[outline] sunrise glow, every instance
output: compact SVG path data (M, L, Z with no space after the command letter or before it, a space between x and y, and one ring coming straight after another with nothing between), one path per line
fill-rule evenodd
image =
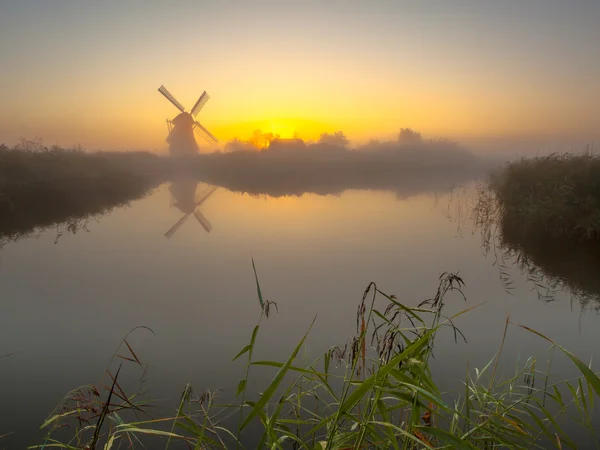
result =
M271 120L270 123L270 131L276 136L287 139L292 138L296 135L296 129L293 123L283 121Z
M221 147L234 138L249 140L254 130L309 140L317 139L321 133L343 130L351 141L393 138L401 127L412 127L427 135L455 138L511 136L573 136L592 139L598 135L597 118L600 114L600 64L595 47L600 31L591 20L593 7L543 9L539 0L521 6L518 11L493 5L476 7L470 2L416 4L411 2L357 3L344 8L312 1L295 4L262 1L251 7L245 3L226 5L181 0L171 3L126 3L53 5L37 2L31 13L24 1L1 7L0 21L1 39L12 44L0 50L3 62L3 107L0 113L0 141L15 143L19 138L39 136L49 143L111 149L166 149L166 121L179 112L156 91L162 83L188 109L205 89L211 97L197 119L217 137ZM29 39L10 40L13 35L28 35ZM200 142L202 151L213 151L213 147ZM565 35L553 33L560 23Z

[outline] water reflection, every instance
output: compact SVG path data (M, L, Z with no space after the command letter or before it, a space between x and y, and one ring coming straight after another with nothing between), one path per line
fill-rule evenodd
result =
M4 201L0 202L0 249L7 243L38 235L49 228L57 227L57 240L64 234L68 233L73 234L81 230L86 230L88 223L110 213L114 210L128 205L133 201L144 197L152 191L153 183L142 181L116 183L105 189L90 189L83 186L78 189L70 189L64 190L45 187L32 191L29 195L20 197L17 202Z
M550 301L555 299L560 290L579 300L582 306L600 310L600 243L592 241L580 242L576 240L551 236L542 230L527 231L510 216L504 213L488 185L481 185L478 190L476 200L471 210L474 225L482 237L482 245L485 253L492 255L500 274L501 279L508 290L512 290L514 279L511 273L511 268L517 268L526 278L541 300Z
M505 255L509 255L513 258L517 265L533 284L540 297L546 300L553 300L557 291L563 290L577 298L582 305L600 310L600 253L600 243L582 243L549 237L540 233L533 236L529 235L525 236L513 227L503 221L501 228L501 236L500 240Z
M56 234L74 233L86 227L87 223L144 196L165 179L170 180L171 205L184 215L163 234L170 239L191 216L209 233L213 226L200 208L214 193L219 186L229 191L276 197L292 196L299 197L306 194L339 195L348 190L377 190L395 192L397 199L406 199L420 194L449 192L458 185L468 183L485 174L487 165L478 160L472 159L440 163L439 158L419 157L427 161L414 164L399 160L395 154L378 153L348 156L352 152L331 150L329 154L299 153L277 153L257 155L246 152L227 154L200 155L189 159L165 159L157 163L156 172L165 172L165 176L150 180L122 176L103 189L82 187L77 189L32 188L27 196L21 196L17 204L0 201L0 247L7 242L33 236L51 227L61 225Z
M436 349L436 373L440 374L443 392L460 389L468 359L470 367L484 367L497 350L507 314L516 323L523 323L553 338L585 359L596 356L600 330L593 322L594 318L570 314L567 301L545 305L525 288L507 296L498 281L495 268L481 259L478 236L455 239L455 226L443 220L430 195L422 195L399 201L393 194L382 192L348 191L339 197L311 195L273 199L242 195L221 189L207 197L199 209L215 226L208 235L197 223L187 224L171 241L162 236L184 213L174 203L195 205L208 187L191 182L177 200L166 184L129 208L116 209L94 226L89 235L72 237L54 246L52 229L38 240L23 240L4 249L0 280L3 291L3 312L0 322L1 353L24 351L2 365L5 390L0 388L0 404L14 406L0 410L2 429L16 433L7 447L21 449L68 390L83 384L96 383L124 333L138 325L148 325L158 336L141 342L129 341L141 360L151 365L147 384L151 399L171 399L158 405L176 411L182 388L191 381L197 389L223 389L223 401L234 397L244 367L230 361L247 344L259 316L256 284L250 258L254 256L265 299L277 301L280 313L262 324L257 343L257 359L285 361L317 313L318 319L308 341L306 355L312 357L353 335L356 324L356 306L370 280L412 306L434 294L440 272L459 271L466 281L468 304L459 298L447 304L449 315L484 301L488 303L457 319L456 324L469 340L468 346L456 346L450 331ZM511 332L507 338L499 373L513 372L516 355L538 355L546 351L546 343ZM252 392L263 391L274 373L256 370L253 374ZM557 365L555 376L562 379L571 376L569 364ZM580 323L585 336L577 332Z
M166 238L171 238L189 218L189 216L193 214L199 224L208 232L212 231L213 226L199 209L202 204L210 197L211 197L218 188L207 184L197 195L198 182L190 179L180 179L169 185L169 191L171 194L171 206L180 210L184 215L164 234Z

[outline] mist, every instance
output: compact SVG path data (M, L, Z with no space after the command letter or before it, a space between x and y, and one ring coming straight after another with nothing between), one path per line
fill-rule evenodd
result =
M225 145L226 152L200 155L195 163L186 169L200 180L232 190L252 194L266 194L274 197L310 193L336 195L351 189L371 189L394 191L399 198L406 198L417 194L448 191L457 185L482 177L490 169L498 165L499 161L481 157L454 142L444 139L424 139L421 134L410 129L402 129L397 139L386 141L373 140L352 149L343 132L323 133L318 141L312 142L299 139L280 139L272 134L254 135L251 141L232 140ZM258 148L256 143L266 143L266 148Z

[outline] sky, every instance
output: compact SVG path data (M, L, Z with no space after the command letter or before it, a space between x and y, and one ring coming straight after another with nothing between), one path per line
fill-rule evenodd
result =
M367 0L292 1L176 0L3 0L0 4L0 142L14 144L21 138L41 137L46 144L120 150L166 148L166 118L172 119L178 111L156 90L163 84L188 109L205 89L211 97L197 119L224 143L234 138L248 138L254 129L312 140L324 132L343 130L352 142L394 138L401 127L411 127L427 135L474 141L524 139L593 141L600 138L600 2L596 0L505 0L498 2L475 0Z

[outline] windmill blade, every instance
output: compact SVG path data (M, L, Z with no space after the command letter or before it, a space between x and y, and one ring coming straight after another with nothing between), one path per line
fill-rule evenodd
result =
M198 113L204 106L209 99L211 97L206 93L208 92L204 91L197 101L195 105L193 107L191 111L191 114L194 118Z
M162 84L161 86L158 90L161 94L167 98L171 103L183 113L185 109L169 92Z
M218 187L215 186L206 193L207 194L202 193L201 196L199 200L197 200L196 206L199 206L203 204L218 188Z
M194 213L194 215L197 220L207 232L211 231L213 227L212 225L200 211L196 210Z
M201 198L205 196L208 191L210 191L213 186L207 184L200 192L196 197L196 201Z
M169 239L170 239L181 226L186 222L188 218L188 214L186 214L163 235Z
M194 122L194 131L201 137L208 141L212 141L216 143L218 142L217 138L212 135L209 131L197 122Z

